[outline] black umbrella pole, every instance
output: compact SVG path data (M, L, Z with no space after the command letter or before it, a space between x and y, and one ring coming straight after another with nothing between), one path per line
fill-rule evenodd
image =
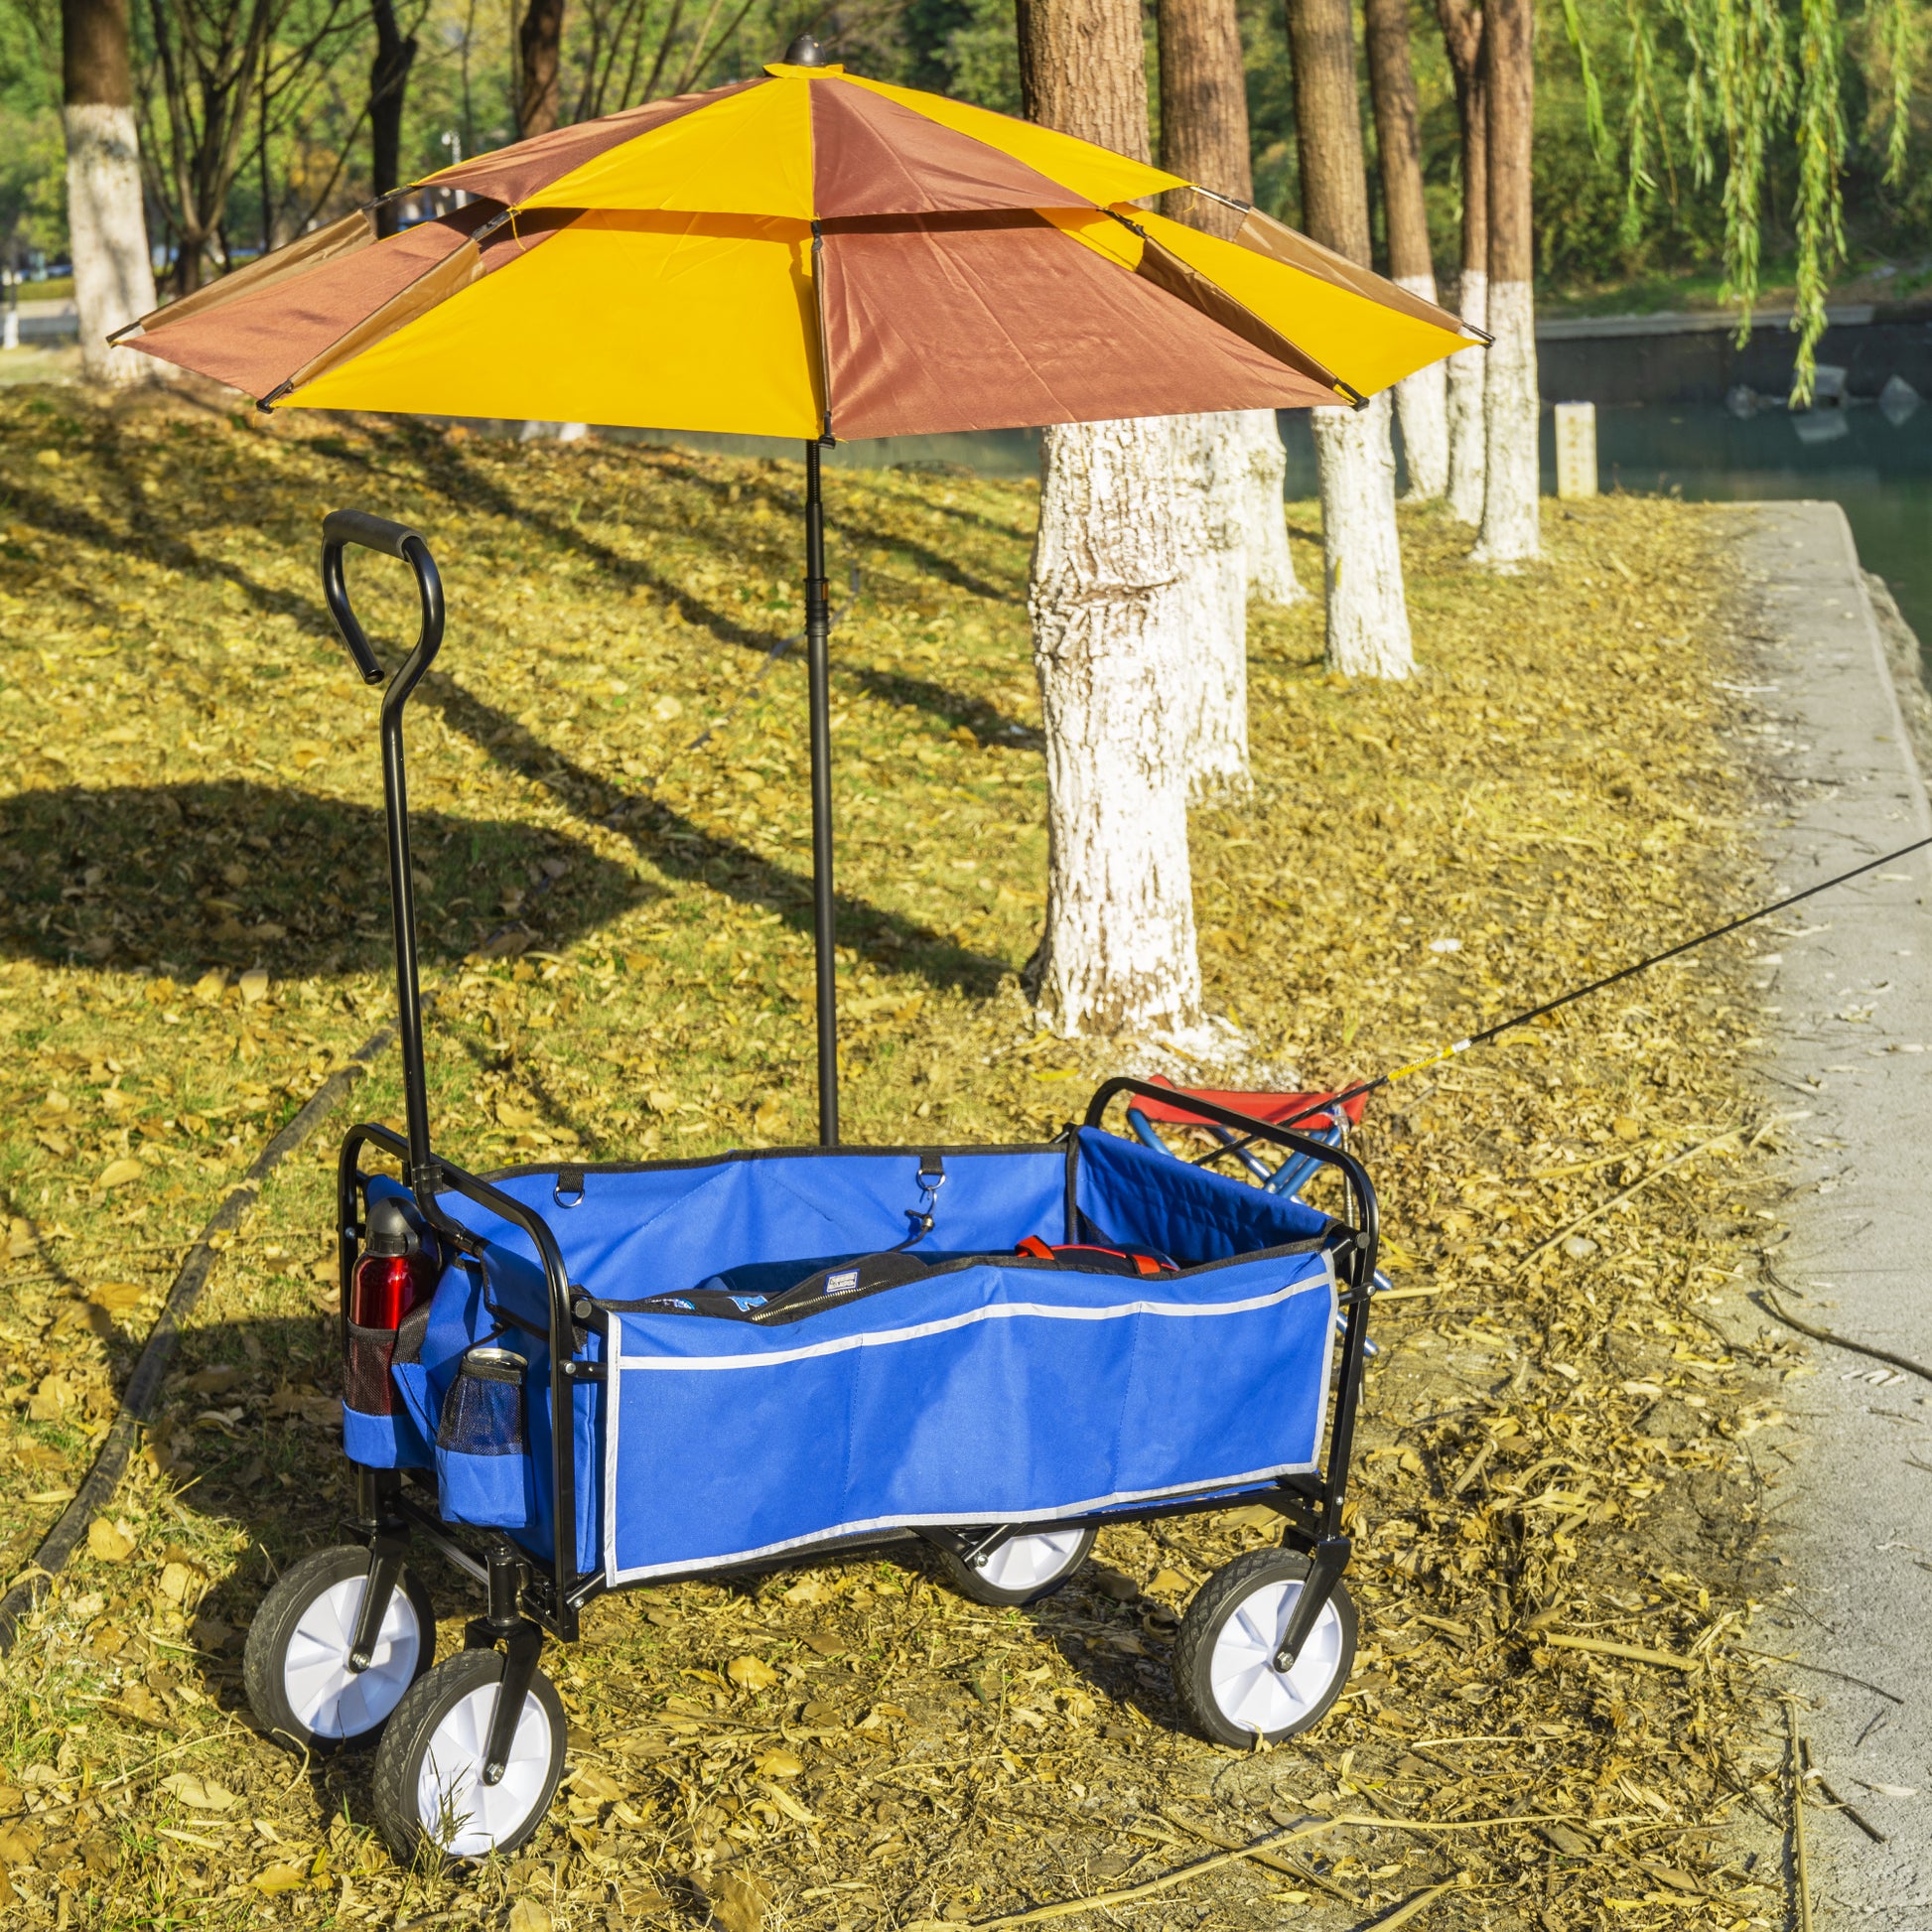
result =
M829 607L823 536L820 446L815 442L806 444L806 527L807 549L806 603L813 834L813 875L820 1145L830 1147L839 1143L833 845L829 701Z

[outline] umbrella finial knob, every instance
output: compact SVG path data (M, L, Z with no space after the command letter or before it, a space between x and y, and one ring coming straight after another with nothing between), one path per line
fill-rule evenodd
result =
M802 33L794 39L787 50L784 61L787 65L801 67L817 67L823 65L823 56L820 46L815 37L808 33Z

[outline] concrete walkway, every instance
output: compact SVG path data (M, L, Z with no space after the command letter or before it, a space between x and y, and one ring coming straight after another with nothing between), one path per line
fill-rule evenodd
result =
M1817 1374L1788 1384L1789 1412L1806 1434L1771 1508L1774 1543L1796 1585L1757 1620L1758 1643L1794 1651L1812 1670L1767 1671L1810 1702L1800 1722L1825 1780L1888 1839L1877 1845L1841 1813L1813 1809L1807 1818L1817 1924L1823 1928L1869 1922L1890 1932L1932 1932L1932 1383L1826 1344L1812 1344ZM1802 1320L1932 1364L1932 881L1923 853L1782 915L1758 939L1772 1054L1765 1068L1777 1110L1810 1113L1790 1126L1788 1237L1766 1249L1769 1276ZM1741 701L1788 792L1764 842L1780 884L1791 891L1932 832L1932 816L1848 524L1836 503L1787 502L1740 512L1760 644L1757 686ZM1825 1672L1865 1680L1888 1697Z

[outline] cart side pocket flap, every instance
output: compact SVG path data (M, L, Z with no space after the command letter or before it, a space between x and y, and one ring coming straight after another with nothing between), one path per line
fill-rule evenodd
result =
M433 1442L437 1432L438 1420L432 1396L427 1368L418 1361L392 1361L391 1377L400 1398L400 1409L416 1427L425 1443Z
M440 1510L445 1521L480 1527L526 1530L534 1528L539 1520L530 1457L523 1452L478 1453L451 1449L439 1444L435 1452Z

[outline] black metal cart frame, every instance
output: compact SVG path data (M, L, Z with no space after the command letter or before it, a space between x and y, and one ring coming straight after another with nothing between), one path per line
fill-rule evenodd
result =
M574 1390L605 1379L606 1365L581 1354L590 1327L604 1320L589 1296L571 1284L558 1242L540 1213L431 1150L402 724L406 702L441 647L445 615L440 577L423 538L412 529L358 512L341 510L325 519L322 576L330 614L365 682L379 684L385 675L349 606L344 579L344 546L355 543L408 563L415 575L423 617L419 640L386 684L380 722L406 1135L367 1121L347 1130L338 1168L338 1225L343 1349L346 1351L353 1276L366 1233L365 1148L393 1158L430 1228L455 1251L481 1257L485 1244L444 1206L454 1195L495 1214L527 1236L542 1268L547 1298L554 1535L548 1566L499 1531L479 1532L480 1543L454 1535L436 1512L429 1472L352 1465L356 1488L354 1531L370 1552L369 1578L350 1642L350 1668L365 1669L401 1573L407 1539L416 1533L487 1590L488 1611L467 1627L471 1645L505 1644L507 1654L485 1755L485 1780L499 1776L545 1635L575 1642L583 1606L613 1587L600 1569L583 1569L577 1544ZM1272 1491L1243 1491L1243 1500L1268 1502L1282 1514L1284 1544L1310 1557L1310 1572L1276 1655L1277 1669L1292 1665L1345 1569L1351 1550L1341 1517L1361 1391L1379 1236L1376 1195L1365 1169L1345 1150L1169 1087L1120 1076L1102 1083L1087 1106L1083 1125L1099 1128L1111 1103L1124 1094L1183 1107L1223 1135L1202 1165L1263 1141L1335 1170L1345 1185L1350 1213L1334 1246L1343 1334L1331 1386L1325 1463L1313 1472L1279 1477ZM1042 1527L991 1523L978 1529L910 1528L833 1537L732 1570L694 1569L687 1577L757 1574L920 1540L948 1549L968 1563L984 1559L1010 1537ZM1056 1529L1177 1516L1227 1506L1230 1492L1218 1491L1068 1517ZM829 934L821 932L821 966L830 960Z

